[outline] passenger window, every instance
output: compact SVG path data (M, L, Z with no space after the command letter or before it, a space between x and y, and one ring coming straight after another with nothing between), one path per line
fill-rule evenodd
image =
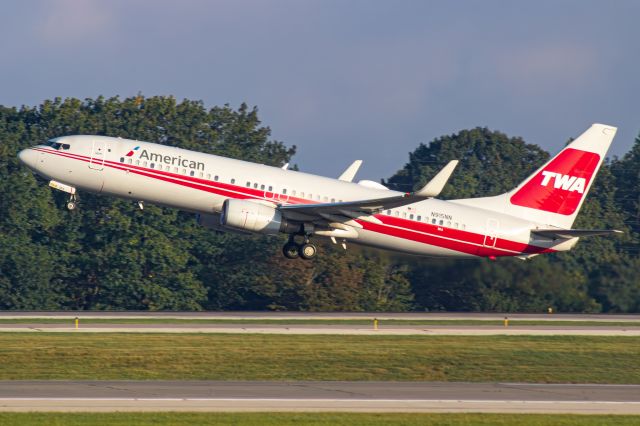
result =
M461 227L462 230L465 230L466 229L466 225L464 224L462 224Z
M258 183L254 183L253 187L255 188L253 189L257 189L258 187Z
M419 214L417 217L417 221L421 221L421 217Z
M273 191L273 187L271 186L269 186L268 189L269 192L272 192Z
M235 184L235 178L232 178L230 182L232 183L230 184Z
M328 202L328 197L326 196L324 196L324 200L323 198L324 202Z
M282 191L282 194L285 195L287 194L287 190L285 187Z
M407 213L405 212L403 212L402 215L403 218L406 218L407 217Z
M250 187L249 188L251 187L251 183L250 182L246 182L246 187Z
M436 218L432 219L432 224L436 224L436 219L434 219Z
M195 171L191 170L190 172L190 176L194 176L195 175Z
M127 161L128 164L132 164L132 160L130 157Z
M135 165L139 165L140 163L139 159L138 161L137 159L135 162Z
M439 220L439 225L442 226L443 226L444 221L443 220Z
M182 169L182 174L186 174L186 169Z
M211 179L211 175L210 174L206 174L206 179L209 180Z
M449 227L451 227L451 221L447 221L447 222L446 226Z
M395 211L395 216L398 217L399 217L399 212L397 211Z
M263 183L260 187L261 190L265 190L265 186Z
M143 163L143 167L147 167L147 163L145 160Z
M291 195L294 196L296 196L296 191L294 190L293 189Z
M214 176L214 180L217 181L219 180L219 176L215 175L217 176Z
M457 222L455 223L454 224L454 228L457 229L458 229L459 225Z
M124 159L125 161L124 157L121 157L120 160L121 163L124 163Z
M165 166L165 171L169 172L170 170L170 166L166 165L168 166Z
M413 220L414 216L413 214L410 214L409 219L412 220Z
M391 215L391 210L387 210L386 214L389 215Z
M154 163L150 163L150 168L153 169L154 169Z
M331 203L335 203L335 199L333 198L331 198Z

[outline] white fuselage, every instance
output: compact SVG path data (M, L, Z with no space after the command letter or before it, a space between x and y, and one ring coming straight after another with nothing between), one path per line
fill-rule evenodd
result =
M21 157L22 161L43 177L87 191L148 202L202 214L219 214L226 199L248 199L271 204L328 203L389 197L400 193L330 178L156 144L118 138L94 136L69 136L55 139L61 146L57 147L44 145L34 147ZM376 221L356 220L360 225L356 238L350 239L355 243L417 255L467 257L519 256L566 249L551 241L533 239L531 232L538 224L512 216L468 205L465 200L444 201L436 199L429 199L409 205L385 211L375 215Z

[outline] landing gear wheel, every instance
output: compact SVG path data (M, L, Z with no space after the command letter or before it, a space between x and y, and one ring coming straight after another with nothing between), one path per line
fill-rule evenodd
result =
M77 195L74 193L72 193L66 205L67 209L71 211L75 210L77 206Z
M291 259L295 259L299 257L299 248L298 244L293 241L288 241L283 247L283 253L286 258Z
M299 254L302 259L308 260L313 258L317 254L317 250L316 246L310 243L303 243L299 248Z

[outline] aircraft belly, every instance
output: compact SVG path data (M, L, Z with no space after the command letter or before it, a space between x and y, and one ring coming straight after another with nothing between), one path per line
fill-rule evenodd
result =
M439 257L477 258L474 255L425 243L405 239L368 230L359 229L358 231L359 237L351 242L363 245L373 247L420 256Z

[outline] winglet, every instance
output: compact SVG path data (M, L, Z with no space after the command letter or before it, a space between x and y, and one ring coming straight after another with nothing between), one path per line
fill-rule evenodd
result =
M349 182L353 182L352 181L356 174L362 163L362 160L355 160L340 176L338 180Z
M413 194L414 195L427 198L430 197L435 197L440 194L440 193L449 179L454 170L458 164L458 160L452 160L433 178L421 189Z

